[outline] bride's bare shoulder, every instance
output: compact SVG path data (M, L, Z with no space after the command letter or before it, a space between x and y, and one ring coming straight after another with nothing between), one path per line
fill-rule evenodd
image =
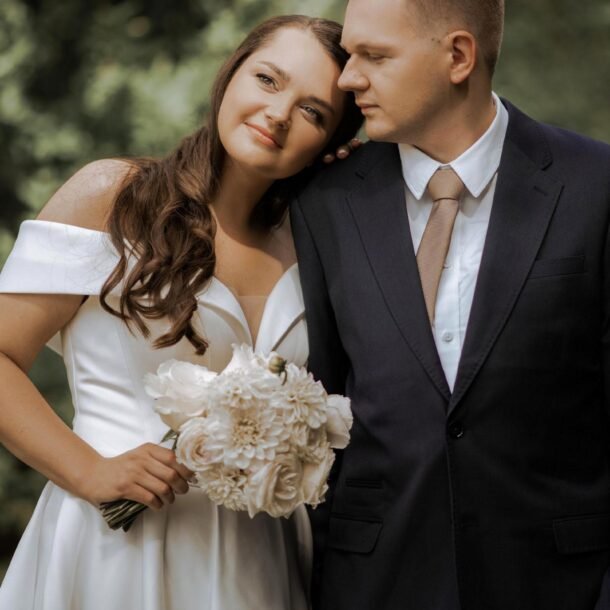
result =
M102 159L90 163L81 168L59 188L46 204L37 217L40 220L55 222L101 231L105 230L107 220L114 200L119 189L134 167L127 161L116 159Z

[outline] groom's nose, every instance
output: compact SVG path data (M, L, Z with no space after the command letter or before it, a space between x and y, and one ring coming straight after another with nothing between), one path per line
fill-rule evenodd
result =
M339 78L338 83L339 88L345 91L363 91L369 87L369 82L365 75L356 67L354 55L348 61Z

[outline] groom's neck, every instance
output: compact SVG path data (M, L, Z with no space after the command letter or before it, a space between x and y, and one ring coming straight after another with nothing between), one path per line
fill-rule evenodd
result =
M449 99L445 107L440 109L436 117L408 142L441 163L450 163L471 147L487 130L493 121L496 114L496 110L490 88L480 92L469 91L465 92L456 91Z

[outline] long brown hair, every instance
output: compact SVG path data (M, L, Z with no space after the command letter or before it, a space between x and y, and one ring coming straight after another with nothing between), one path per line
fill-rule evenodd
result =
M197 308L196 295L201 292L213 274L216 263L214 241L216 227L208 205L216 195L226 154L219 137L217 122L220 107L227 87L236 72L248 57L266 43L281 28L289 27L307 30L313 34L342 70L349 57L340 45L341 26L333 21L297 15L275 17L262 23L251 32L218 72L211 93L211 106L206 124L182 141L170 155L161 159L138 158L128 160L132 167L116 196L107 224L113 245L119 253L120 260L102 288L100 299L105 310L137 328L147 338L150 333L145 320L168 318L171 328L153 342L156 348L172 346L184 337L192 344L197 354L204 354L209 344L194 328L191 319ZM264 227L271 227L278 223L285 213L290 197L314 169L309 167L296 176L275 182L254 210L255 216ZM331 151L354 136L362 121L362 115L348 94L341 121L325 149ZM107 299L111 291L120 285L121 293L118 310L109 305Z

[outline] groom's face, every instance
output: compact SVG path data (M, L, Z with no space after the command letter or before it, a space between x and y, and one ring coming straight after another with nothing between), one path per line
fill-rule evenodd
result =
M350 0L346 11L342 43L351 56L339 80L339 86L345 90L353 91L366 119L365 127L368 137L374 140L410 143L416 145L421 136L440 115L451 90L448 70L451 60L451 54L443 43L444 32L432 31L430 24L426 26L410 0Z

